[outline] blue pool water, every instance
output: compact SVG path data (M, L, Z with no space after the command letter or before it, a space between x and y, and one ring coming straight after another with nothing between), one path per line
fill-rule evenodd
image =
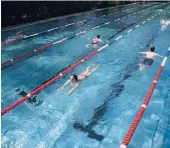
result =
M125 134L133 120L144 99L156 73L161 63L162 59L158 57L150 68L144 69L142 72L138 70L138 66L143 59L137 52L147 50L154 45L158 54L165 55L170 44L170 29L169 25L165 31L161 31L160 20L170 16L170 5L166 4L167 6L162 13L118 40L86 62L82 64L62 78L57 81L42 91L37 95L37 99L43 101L42 105L36 106L25 103L21 104L13 110L2 116L2 131L1 135L3 148L15 147L20 148L114 148L118 148L122 141ZM149 5L133 5L134 9L126 10L126 8L133 8L126 5L119 13L115 13L104 17L89 21L83 26L74 26L62 29L58 31L40 36L2 47L2 62L21 54L29 51L54 41L91 28L101 23L111 21L118 17L140 10L150 7L139 14L134 14L126 17L121 20L88 32L83 35L75 37L63 43L54 45L45 51L13 65L7 68L2 71L2 100L1 105L3 109L22 97L15 91L18 87L28 93L43 83L61 70L83 58L96 49L92 48L87 48L84 46L90 42L88 38L93 38L99 33L104 41L108 43L108 38L119 32L119 36L127 26L147 19L149 14L152 16L160 6L152 7L158 4L153 3ZM169 148L170 146L170 81L170 60L168 60L153 95L150 103L129 145L129 148ZM98 70L80 85L80 87L71 95L65 95L56 91L69 77L73 73L77 74L83 71L86 67L93 63L99 65ZM90 20L91 17L109 12L114 10L94 12L81 16L76 16L62 20L63 19L50 22L17 28L17 30L26 30L29 34L34 33L51 28L55 26L71 23L85 18ZM7 39L7 37L13 34L16 30L15 29L2 32L2 39Z

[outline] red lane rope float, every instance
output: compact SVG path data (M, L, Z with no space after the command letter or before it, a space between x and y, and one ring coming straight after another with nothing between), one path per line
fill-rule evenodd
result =
M48 44L39 48L36 49L30 52L28 52L19 56L16 57L12 59L8 60L7 61L2 63L1 66L3 66L10 63L19 59L25 58L27 56L34 54L34 53L39 51L50 47L54 45L51 43L49 44Z
M82 23L87 22L87 21L87 20L81 20L77 22L75 22L61 26L49 29L38 33L36 33L29 35L25 35L27 36L18 39L14 39L7 41L2 42L1 44L2 46L8 44L15 43L19 41L29 39L34 37L37 36L47 33L51 32L52 31L57 30L64 27L69 27L73 25L77 24L81 22ZM91 20L104 16L111 14L115 12L123 11L121 10L114 10L114 11L107 13L103 15L98 16L90 19L88 21L91 21ZM124 11L130 9L136 9L134 8L128 8L126 9L122 10ZM151 4L148 4L144 6L150 5ZM116 7L112 8L114 9L116 9ZM117 7L121 7L123 6L119 6ZM137 8L140 6L136 7ZM107 8L110 9L111 9L111 8Z
M156 75L153 82L152 83L148 93L147 94L142 105L141 106L141 107L138 112L135 119L131 125L126 135L123 140L122 145L121 143L120 148L127 148L127 147L130 142L133 135L141 119L148 104L150 100L155 88L160 76L162 71L163 71L164 65L165 65L169 55L170 51L170 47L169 46L168 52L166 57L164 57L163 62L162 60L161 66L160 66Z
M110 43L103 46L97 50L93 52L87 56L83 59L74 64L62 72L50 79L48 81L44 83L39 87L35 89L30 93L28 94L24 97L14 103L8 107L1 111L1 116L2 116L7 113L7 112L11 110L25 101L32 96L38 93L49 85L56 81L56 80L60 78L67 73L72 70L76 68L76 67L84 62L102 50L107 47L111 44L111 42ZM113 41L112 42L113 43L115 41L119 40L123 36L127 34L133 30L137 28L136 26L134 29L131 29L124 34L120 36ZM150 20L149 18L148 22ZM142 24L144 24L143 21ZM139 24L138 25L139 27Z
M1 111L1 116L3 115L14 108L19 105L23 102L25 101L32 96L36 94L45 88L49 85L53 83L55 81L63 76L70 71L71 71L77 67L77 66L81 64L87 60L92 57L100 51L107 47L109 45L107 44L103 46L97 50L93 52L87 56L83 59L74 64L70 67L65 70L53 78L51 79L47 82L42 85L30 93L26 95L26 96L19 100L14 103L8 107Z
M20 39L12 39L1 43L1 47L2 46L6 44L10 44L24 39L26 37L24 37Z
M53 42L43 46L39 48L32 50L34 51L28 52L26 53L18 56L14 58L1 63L1 67L3 67L0 69L4 69L13 64L14 64L14 61L21 60L28 56L32 56L32 55L36 54L44 49L48 48L54 45L70 39L75 37L76 36L81 35L87 32L88 31L83 31L79 33L78 33L74 36L68 38L64 38L60 40L56 41ZM106 22L108 23L101 23L101 24L94 27L89 30L91 30L101 27L101 26L110 24L110 22ZM142 12L143 10L152 8L152 7L148 7L139 11L139 10L136 11L131 13L131 14L135 14L137 12ZM118 18L115 18L113 22L120 20L121 18L125 18L123 17L130 15L128 14L123 16L122 16ZM158 5L154 6L153 7L155 7L160 6Z

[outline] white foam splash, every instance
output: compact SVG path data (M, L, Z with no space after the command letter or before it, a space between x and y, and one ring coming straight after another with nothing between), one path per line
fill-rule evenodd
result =
M42 141L40 143L36 148L45 148L45 145L46 143Z
M8 143L10 143L11 148L24 148L28 138L28 135L24 132L20 130L16 131L11 132L13 131L9 132L9 133L11 137L10 139L9 139L4 136L2 138L2 143L4 148L8 147ZM11 140L12 139L14 140Z
M69 124L71 121L74 114L77 110L79 107L79 101L80 101L78 97L77 99L70 108L69 107L66 113L62 115L61 119L56 123L52 126L55 127L51 130L49 132L46 136L45 141L40 143L39 144L37 147L38 148L50 147L53 143L52 141L54 141L60 137L66 130L69 125ZM49 142L50 141L52 142Z
M163 31L167 28L170 23L170 18L168 19L164 19L160 21L161 27L162 32Z
M1 139L1 144L4 145L7 140L8 142L8 138L6 136L2 136Z

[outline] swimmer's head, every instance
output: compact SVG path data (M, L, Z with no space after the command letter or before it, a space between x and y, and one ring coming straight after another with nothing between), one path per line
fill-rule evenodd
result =
M77 75L74 74L70 76L70 80L72 81L76 81L77 83L78 79Z
M155 51L155 47L154 46L150 48L151 52L154 52Z
M97 35L98 40L100 37L100 35Z

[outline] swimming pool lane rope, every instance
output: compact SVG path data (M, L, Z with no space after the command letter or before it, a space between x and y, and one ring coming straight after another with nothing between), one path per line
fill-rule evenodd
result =
M129 144L134 133L143 115L145 110L146 110L147 106L148 105L150 100L155 88L161 74L161 72L162 72L167 60L170 53L170 47L169 47L166 57L165 56L162 62L160 67L159 68L155 77L147 94L142 105L141 106L135 118L128 131L127 132L126 136L125 136L121 145L120 144L120 148L127 148L128 144Z
M68 38L64 38L60 40L55 41L51 43L45 45L41 47L34 49L33 51L22 54L16 57L1 63L1 68L2 70L16 63L15 62L15 61L19 62L21 61L24 60L25 57L34 56L32 55L39 53L37 52L41 52L50 47L55 46L53 45L58 44L71 39L75 37L86 33L91 30L97 29L103 26L105 26L111 23L112 22L103 22L105 23L101 23L101 24L94 27L87 31L82 31L78 33L74 36ZM160 5L157 5L155 6L143 9L139 11L132 12L131 14L125 15L115 19L115 20L112 21L114 22L119 21L121 19L126 17L127 16L132 16L130 15L140 13L146 10L154 7L158 7ZM21 60L19 61L16 60Z
M9 41L5 41L1 43L1 46L9 44L18 42L19 41L24 40L38 36L43 34L48 33L52 31L54 31L65 27L69 27L77 24L87 22L87 20L81 20L77 22L75 22L61 26L53 28L37 33L32 34L24 37L20 39L14 39ZM88 20L89 22L94 19L102 17L113 14L114 13L119 13L117 12L122 11L134 9L139 7L139 6L137 7L129 8L122 10L116 10L112 12L110 12L106 14L95 17L92 18ZM115 8L107 8L110 9L117 9ZM148 5L144 5L147 6L152 4L146 4Z
M77 62L63 71L58 74L40 86L35 89L31 92L22 98L6 108L5 109L1 111L1 116L2 116L22 103L28 99L32 96L35 95L46 88L47 87L65 75L69 72L73 70L81 64L83 63L101 51L106 48L112 43L114 42L110 42L110 43L105 45L89 54L89 55ZM124 34L115 39L114 41L118 41L120 39L125 35L130 33L131 31L135 30L139 27L144 24L148 21L152 20L156 15L157 17L157 14L154 15L148 19L144 21L140 24L137 25L133 28L127 31L126 34ZM164 59L164 63L166 62ZM159 14L162 12L157 13Z

